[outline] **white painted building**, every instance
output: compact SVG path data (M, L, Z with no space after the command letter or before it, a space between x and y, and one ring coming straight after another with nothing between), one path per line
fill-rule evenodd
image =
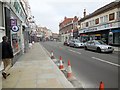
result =
M96 39L105 40L105 42L108 44L112 44L116 45L120 44L120 2L111 2L111 3L105 6L100 8L91 14L84 17L85 18L80 19L81 24L80 28L81 27L79 31L79 33L81 37L84 36L85 38L85 34L87 36L88 34L91 38L92 36L92 39ZM113 36L109 35L111 31L112 35Z

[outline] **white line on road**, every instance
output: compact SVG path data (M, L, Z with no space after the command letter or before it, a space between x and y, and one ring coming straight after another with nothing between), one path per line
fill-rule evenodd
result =
M100 61L110 64L115 66L120 67L120 65L118 64L113 63L105 60L99 59L101 58L92 57L92 58L97 60Z
M80 54L82 53L69 49L68 48L69 51L79 54Z

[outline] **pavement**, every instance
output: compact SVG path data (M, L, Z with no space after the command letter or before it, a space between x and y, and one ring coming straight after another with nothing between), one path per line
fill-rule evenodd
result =
M118 52L119 50L120 52L120 47L111 46L115 49L113 50Z
M34 43L34 44L30 50L29 51L29 52L21 56L20 58L13 66L9 71L10 72L10 76L7 77L7 79L1 78L2 83L1 82L2 86L2 88L74 88L72 84L68 81L64 75L58 68L55 64L50 58L43 48L39 43ZM1 75L0 77L2 77Z

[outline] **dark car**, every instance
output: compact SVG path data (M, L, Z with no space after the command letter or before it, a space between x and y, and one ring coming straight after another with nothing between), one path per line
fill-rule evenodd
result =
M64 45L69 46L69 41L65 41L64 44Z

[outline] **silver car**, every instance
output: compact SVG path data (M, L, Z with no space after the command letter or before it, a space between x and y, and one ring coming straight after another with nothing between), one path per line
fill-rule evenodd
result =
M76 40L70 40L69 45L69 46L76 47L84 47L84 43L80 42L79 40L75 39Z
M86 41L85 46L86 51L87 49L94 50L98 52L111 52L111 54L114 50L114 48L112 46L108 45L106 45L103 41L99 40L92 40L87 42Z

